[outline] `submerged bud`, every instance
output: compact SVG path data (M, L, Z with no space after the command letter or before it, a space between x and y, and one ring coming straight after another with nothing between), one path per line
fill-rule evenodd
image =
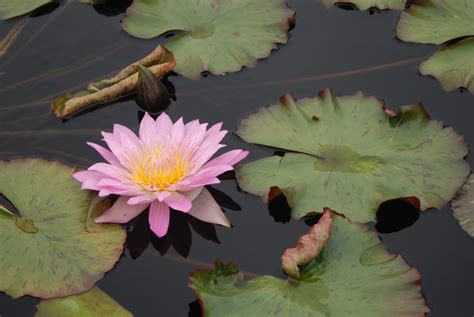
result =
M138 77L137 88L136 103L143 109L148 112L155 113L164 110L170 103L170 97L167 89L162 83L160 79L155 77L153 73L145 67L138 65Z

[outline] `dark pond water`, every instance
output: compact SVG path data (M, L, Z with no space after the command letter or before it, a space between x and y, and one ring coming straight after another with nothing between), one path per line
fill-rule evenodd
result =
M403 43L393 38L398 12L373 13L324 8L318 0L289 0L290 6L297 11L297 21L289 42L255 68L222 77L210 76L197 82L177 76L169 78L176 88L177 100L166 111L175 119L183 115L187 121L196 118L213 123L223 120L225 128L235 131L238 121L263 106L277 102L280 95L291 92L298 98L315 95L323 88L332 87L338 95L352 94L359 90L384 99L391 108L421 101L433 117L463 133L468 144L474 144L474 96L466 92L445 93L434 79L417 75L419 60L435 51L436 47ZM49 115L49 104L54 97L81 87L87 82L118 70L123 66L145 55L160 42L156 40L145 41L134 39L119 29L121 16L107 17L99 14L90 6L72 3L57 8L53 13L32 19L6 58L0 62L0 120L0 159L34 156L85 166L99 158L84 141L99 141L101 130L110 130L114 122L138 128L137 107L133 101L126 101L62 123ZM141 255L149 240L148 235L132 235L124 256L117 265L98 285L137 316L201 316L195 296L187 286L188 273L217 259L236 261L243 271L281 276L279 259L283 250L294 245L298 237L309 229L305 223L293 220L287 223L275 222L287 219L282 203L272 204L271 213L259 198L240 192L234 180L226 180L215 188L227 194L234 202L229 207L239 204L241 211L226 210L234 227L230 229L191 226L182 218L174 218L171 241L153 241ZM399 201L384 205L377 228L383 241L391 252L401 253L410 265L418 269L422 277L423 292L431 309L430 317L471 317L474 313L474 240L461 230L447 206L440 210L430 210L419 214ZM0 294L0 313L2 317L33 316L37 299L23 298L14 301ZM246 144L231 134L225 139L230 147L243 148L252 151L248 161L271 154L271 149ZM15 21L0 23L0 35L5 34ZM170 248L164 257L157 250L164 251L170 243Z

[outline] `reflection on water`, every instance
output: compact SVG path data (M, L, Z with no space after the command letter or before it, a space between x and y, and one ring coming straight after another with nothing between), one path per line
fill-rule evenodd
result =
M377 212L377 222L375 226L378 232L383 233L390 233L399 231L411 226L419 219L420 210L406 200L400 199L396 199L387 201L381 204Z
M168 234L162 238L158 238L149 228L148 215L148 209L134 219L127 225L127 236L126 245L132 259L136 259L140 257L150 244L158 251L160 255L164 255L172 248L183 257L187 257L191 251L193 237L192 230L206 240L219 244L220 242L214 224L204 222L185 213L172 210L170 220ZM241 208L231 197L224 193L209 186L206 187L213 197L221 207L233 210L240 210Z

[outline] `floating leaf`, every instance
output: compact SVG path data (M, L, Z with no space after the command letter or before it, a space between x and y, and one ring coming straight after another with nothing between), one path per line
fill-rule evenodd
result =
M4 0L0 0L0 20L7 19L18 16L28 13L41 6L54 1L55 0L28 0L20 1Z
M371 8L376 8L382 10L388 9L401 10L405 9L406 4L406 0L321 0L326 7L330 7L339 4L345 4L349 3L354 5L360 10L367 10Z
M424 75L430 75L436 78L441 84L446 91L451 91L461 87L466 88L472 93L474 93L474 38L468 38L464 40L452 45L447 46L436 53L420 65L420 73Z
M474 177L472 174L466 183L456 195L452 203L452 207L454 212L454 216L458 219L461 226L467 233L474 237L474 181Z
M434 1L420 0L413 0L410 6L406 11L402 12L397 27L397 35L402 41L430 44L440 44L461 37L474 35L474 23L471 22L474 20L474 2L463 0L438 0Z
M133 315L107 294L97 287L93 287L92 289L84 293L63 298L59 298L43 300L37 305L37 311L34 317L101 317L105 316L122 317L133 317Z
M327 316L360 316L369 317L392 316L422 316L429 311L420 292L418 272L407 265L400 255L389 254L375 234L362 225L352 223L340 216L333 215L333 226L330 239L319 256L309 264L301 268L301 279L292 279L284 280L271 276L261 276L245 282L234 263L224 264L217 261L214 270L195 271L190 277L190 286L198 296L205 316Z
M160 45L148 55L142 59L129 65L112 78L105 79L99 82L92 83L88 85L87 89L60 97L55 100L52 105L52 112L57 118L67 119L81 111L93 106L111 102L129 94L134 93L137 87L139 66L144 66L155 76L159 78L172 70L176 64L172 53Z
M22 159L8 162L0 162L0 191L16 208L21 216L0 217L0 241L2 252L0 259L0 271L2 275L0 282L0 290L15 298L25 295L47 298L76 294L87 290L108 271L112 268L121 255L126 232L118 225L99 225L88 231L87 221L89 210L102 213L111 203L91 205L92 194L88 191L83 191L71 175L75 170L56 162L51 162L38 159Z
M0 20L7 19L26 14L48 3L57 2L57 0L0 0ZM97 4L102 2L104 0L76 0L74 1L93 4Z
M469 166L463 159L468 150L461 135L456 134L451 128L445 128L440 121L430 120L425 110L421 104L402 107L397 113L385 109L383 102L375 98L364 96L360 93L346 97L334 97L330 90L325 90L316 98L308 98L295 102L290 95L283 96L279 104L264 108L241 122L237 134L247 142L265 145L291 151L283 156L272 156L244 165L237 169L237 178L240 185L245 191L261 196L265 200L271 200L275 187L285 195L296 219L311 213L320 212L326 207L344 211L350 219L363 222L374 220L379 206L384 201L405 197L423 210L432 207L438 208L447 203L462 185L469 172Z
M328 241L332 227L332 221L331 214L329 209L325 209L324 213L318 223L314 225L308 234L304 235L299 239L297 247L287 249L281 257L282 269L286 274L295 278L299 279L300 275L298 266L305 265L309 263L318 256Z
M226 73L240 70L243 66L254 67L258 59L268 57L278 43L286 43L290 20L294 14L286 5L284 0L154 0L135 0L129 9L123 22L123 29L135 37L144 38L151 38L162 35L169 31L183 31L166 44L167 48L174 53L177 64L175 71L187 77L198 80L201 72L206 71L220 75Z

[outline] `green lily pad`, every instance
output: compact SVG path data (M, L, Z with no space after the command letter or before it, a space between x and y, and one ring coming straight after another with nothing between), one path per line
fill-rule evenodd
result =
M91 206L93 195L90 191L82 191L79 184L71 176L75 169L58 163L37 159L23 159L7 162L0 162L0 191L18 210L20 217L0 210L0 243L2 250L0 260L0 271L2 275L0 282L0 290L15 298L25 295L46 298L67 296L86 291L94 285L96 281L103 277L104 273L112 268L122 253L126 234L120 225L99 225L87 230L88 214L94 215L100 212L94 209L100 207L102 213L111 203L95 203Z
M174 54L177 64L175 71L180 74L193 79L199 79L201 72L206 71L219 75L240 70L243 66L254 67L258 59L268 57L278 43L286 43L290 20L294 14L286 5L284 0L224 0L220 1L210 0L136 0L128 10L122 25L125 31L136 37L143 38L151 38L162 35L169 31L183 31L168 42L166 46Z
M406 4L406 0L321 0L326 7L330 7L339 4L345 4L349 3L354 5L360 10L367 10L372 8L376 8L381 10L390 9L397 10L401 10L405 9Z
M474 176L471 175L466 183L456 195L452 202L452 206L454 213L454 215L458 220L462 228L470 235L474 238Z
M426 75L430 75L436 78L441 84L446 91L451 91L460 88L466 88L472 93L474 93L474 38L468 38L455 44L443 48L421 64L419 69L421 74Z
M53 0L32 0L18 1L4 0L0 0L0 20L7 19L18 16L23 15L32 11L46 4L55 1Z
M63 298L59 298L43 300L37 305L37 311L34 317L102 317L106 316L123 317L134 317L131 313L98 287L93 287L92 289L84 293Z
M57 0L0 0L0 20L8 19L26 14L48 3L57 2ZM104 0L74 0L78 2L96 4L101 2Z
M279 104L264 108L242 121L236 133L247 142L265 145L289 151L282 157L277 155L261 159L237 168L237 179L243 190L261 196L265 201L270 200L280 191L285 195L292 210L293 217L300 218L308 214L322 212L325 207L343 211L352 220L363 222L373 221L376 217L376 211L382 202L393 199L406 198L422 210L432 207L439 208L448 202L462 185L470 170L469 166L463 159L468 150L462 136L457 134L450 128L445 128L440 121L430 120L422 104L404 106L396 113L386 109L382 101L359 93L353 96L335 97L330 90L323 90L317 98L306 98L295 102L290 94L282 98Z
M340 216L333 215L333 226L330 239L318 257L300 269L301 278L284 280L273 276L262 276L247 281L243 279L237 267L233 263L223 264L217 261L214 269L194 272L190 277L190 286L198 296L205 316L316 316L359 316L369 317L392 316L422 316L429 311L420 292L419 275L416 269L410 268L400 255L389 254L376 235L364 226L349 221Z
M402 12L397 27L397 35L402 41L421 43L440 44L457 38L474 35L474 2L463 0L438 0L434 1L420 0L414 0L406 11Z

